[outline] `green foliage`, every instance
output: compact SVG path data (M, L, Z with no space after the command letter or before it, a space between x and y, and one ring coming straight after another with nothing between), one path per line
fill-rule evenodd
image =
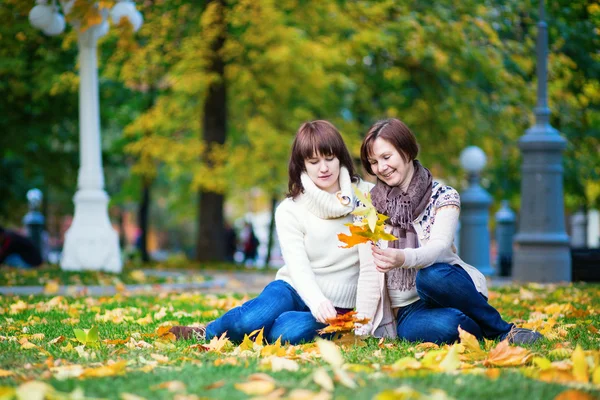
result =
M481 0L456 1L444 0L426 4L408 0L371 2L299 0L231 1L225 3L226 26L217 26L214 4L159 0L135 3L144 16L144 25L134 36L128 23L113 26L99 45L102 132L107 188L116 204L138 199L141 180L160 180L169 191L168 205L189 217L194 211L189 195L200 189L241 196L253 187L260 187L271 196L281 197L286 187L290 143L298 126L308 119L325 118L337 125L356 158L363 135L374 120L393 116L404 120L416 134L421 146L420 160L437 176L461 189L458 155L466 145L481 145L490 160L484 175L495 198L509 198L518 209L520 185L520 152L516 144L533 122L536 97L535 52L539 2L508 0L500 6ZM70 28L61 38L50 38L33 29L27 21L30 2L7 0L0 7L0 44L0 213L4 220L18 221L25 211L24 191L37 184L50 196L61 211L71 210L70 196L74 190L78 161L76 33ZM599 49L600 8L595 2L558 0L547 4L549 35L549 99L552 123L569 141L564 156L566 205L570 208L600 206L600 116ZM220 28L226 30L225 45L220 55L224 59L227 94L227 142L207 148L202 142L202 112L209 84L219 78L208 72L212 41Z

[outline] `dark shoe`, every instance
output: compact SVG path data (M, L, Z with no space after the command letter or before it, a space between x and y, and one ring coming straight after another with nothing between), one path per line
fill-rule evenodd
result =
M523 328L518 328L513 326L510 332L506 335L504 339L508 339L509 343L519 345L528 344L526 345L532 344L544 338L544 336L537 332L529 329Z
M206 327L204 326L197 327L179 326L174 326L168 331L174 334L177 340L187 340L194 339L198 341L202 341L205 340L206 334Z

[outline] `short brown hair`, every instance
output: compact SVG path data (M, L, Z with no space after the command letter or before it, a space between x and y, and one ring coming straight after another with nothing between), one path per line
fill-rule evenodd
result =
M318 154L325 156L334 156L338 158L341 166L345 167L354 181L358 180L350 154L345 144L341 135L335 126L329 122L324 120L317 120L303 123L297 131L292 147L292 151L288 169L289 175L288 192L287 197L294 198L304 191L301 181L301 174L306 171L305 160L313 157Z
M382 138L391 144L399 153L406 162L412 161L416 159L419 150L415 135L412 132L402 121L394 118L381 120L372 125L365 137L361 146L361 150L360 155L362 164L366 171L371 175L375 175L372 170L369 158L372 154L372 149L374 141L378 138Z

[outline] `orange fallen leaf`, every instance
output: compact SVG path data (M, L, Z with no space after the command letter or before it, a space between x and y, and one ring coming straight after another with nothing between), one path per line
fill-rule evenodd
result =
M226 382L224 381L226 380L221 380L217 381L204 387L205 390L210 390L220 388L224 386Z
M573 389L570 389L563 392L562 392L555 397L554 400L592 400L596 399L596 397L591 395L588 393Z
M519 347L509 346L508 340L504 340L489 352L487 359L483 362L485 366L519 366L528 363L532 356L529 350Z
M157 329L156 333L159 339L174 342L176 341L176 337L171 331L170 333L171 326L161 326Z

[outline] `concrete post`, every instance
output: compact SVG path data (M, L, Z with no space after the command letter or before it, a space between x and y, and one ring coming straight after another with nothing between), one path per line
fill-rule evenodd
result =
M576 213L572 215L570 219L571 227L571 231L570 244L572 248L583 248L587 247L587 216L585 212L580 209Z
M501 207L495 215L496 221L496 238L498 253L497 251L496 269L500 276L511 276L513 252L513 239L515 232L515 223L516 221L515 214L510 208L507 200L502 200Z
M523 155L521 193L521 206L518 232L515 238L515 249L513 269L513 278L518 281L555 282L571 280L571 257L568 238L565 228L563 186L562 152L566 146L566 141L549 123L550 112L547 102L547 63L548 41L547 27L544 18L544 3L540 0L540 20L538 24L537 57L537 76L538 80L537 103L535 110L536 122L518 142Z
M461 211L460 220L461 224L460 235L460 257L466 262L480 270L485 275L494 275L490 262L489 208L492 202L491 196L479 184L479 175L486 163L486 157L481 149L471 145L461 152L460 160L462 165L469 173L469 185L461 194Z
M45 222L45 218L39 210L43 197L42 192L38 189L33 188L27 192L27 198L29 205L29 210L23 219L23 223L27 232L27 236L31 239L42 255L43 253L43 234Z

